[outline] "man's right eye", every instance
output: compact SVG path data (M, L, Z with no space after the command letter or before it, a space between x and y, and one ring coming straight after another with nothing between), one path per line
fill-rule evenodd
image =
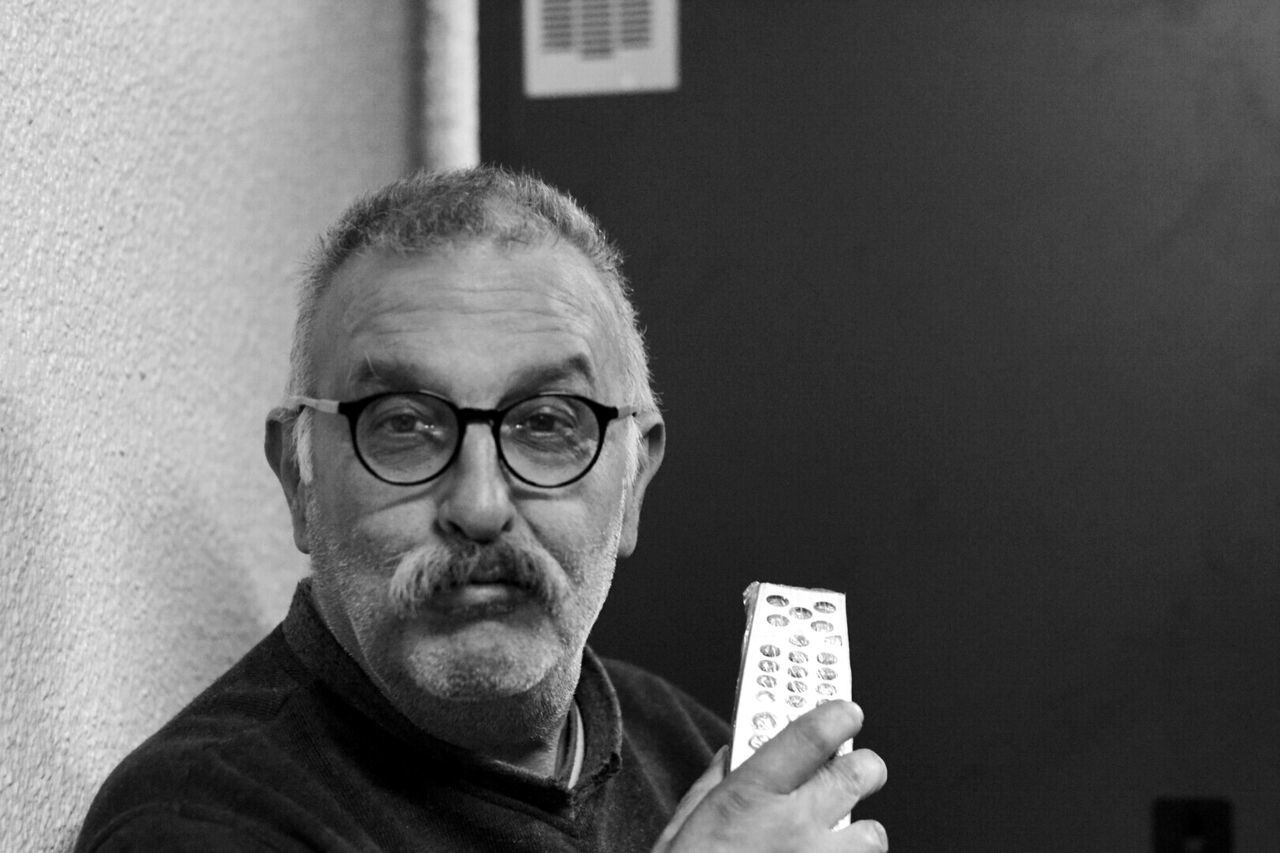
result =
M427 424L417 415L409 413L387 415L379 420L378 429L387 433L400 435L431 431L431 425Z
M361 424L362 431L387 437L404 437L417 434L431 435L441 432L443 427L441 420L438 414L422 406L414 405L411 401L387 399L367 409L363 415Z

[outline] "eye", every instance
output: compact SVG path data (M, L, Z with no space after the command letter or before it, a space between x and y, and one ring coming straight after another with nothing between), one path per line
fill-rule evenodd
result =
M533 434L561 434L574 431L578 422L572 412L560 407L545 406L537 410L521 414L520 419L515 425L516 428Z
M404 436L421 433L432 433L440 430L441 426L429 413L413 407L398 407L393 409L377 411L371 423L373 431L395 436Z
M556 431L567 428L574 429L580 421L579 402L570 397L544 396L524 401L509 412L506 420L515 426L537 432Z
M400 413L387 416L381 419L378 424L378 428L386 432L402 434L411 433L431 428L416 415L411 413Z
M451 433L449 411L428 398L403 395L385 397L370 406L362 414L360 421L360 432L365 441L404 444L409 442L420 443L425 442L440 443L448 441Z
M385 433L410 433L415 432L420 421L413 417L413 415L388 415L387 418L380 419L375 427Z
M512 409L505 418L502 427L505 438L529 449L560 452L577 449L594 438L595 424L592 414L581 401L568 397L545 396L528 400Z

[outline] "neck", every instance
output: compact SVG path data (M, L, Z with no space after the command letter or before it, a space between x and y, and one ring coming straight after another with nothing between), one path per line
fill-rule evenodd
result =
M571 692L567 701L551 703L544 697L526 696L466 703L432 701L424 702L418 696L409 702L398 701L394 695L386 694L393 704L422 730L441 740L486 758L493 759L544 778L557 776L569 736Z

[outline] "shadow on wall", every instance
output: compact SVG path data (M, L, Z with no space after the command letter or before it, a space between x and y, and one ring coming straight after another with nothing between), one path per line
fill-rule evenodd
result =
M222 554L216 508L191 498L200 494L190 470L171 478L157 475L165 460L156 456L134 466L120 450L80 443L83 424L42 423L38 401L0 393L0 467L5 487L0 498L0 554L6 567L1 612L6 649L0 716L5 726L5 802L0 807L5 849L70 851L92 796L113 766L217 676L265 633L257 622L249 573ZM68 442L56 440L61 429L78 431Z

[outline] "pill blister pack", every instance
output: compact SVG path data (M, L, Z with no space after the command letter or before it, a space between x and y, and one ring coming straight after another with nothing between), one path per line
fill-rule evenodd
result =
M793 720L823 703L836 699L851 700L852 691L845 595L832 591L754 581L743 593L747 616L733 720L733 736L730 753L730 770L734 769ZM836 754L845 754L852 750L852 741L843 743ZM848 825L847 819L836 826Z

